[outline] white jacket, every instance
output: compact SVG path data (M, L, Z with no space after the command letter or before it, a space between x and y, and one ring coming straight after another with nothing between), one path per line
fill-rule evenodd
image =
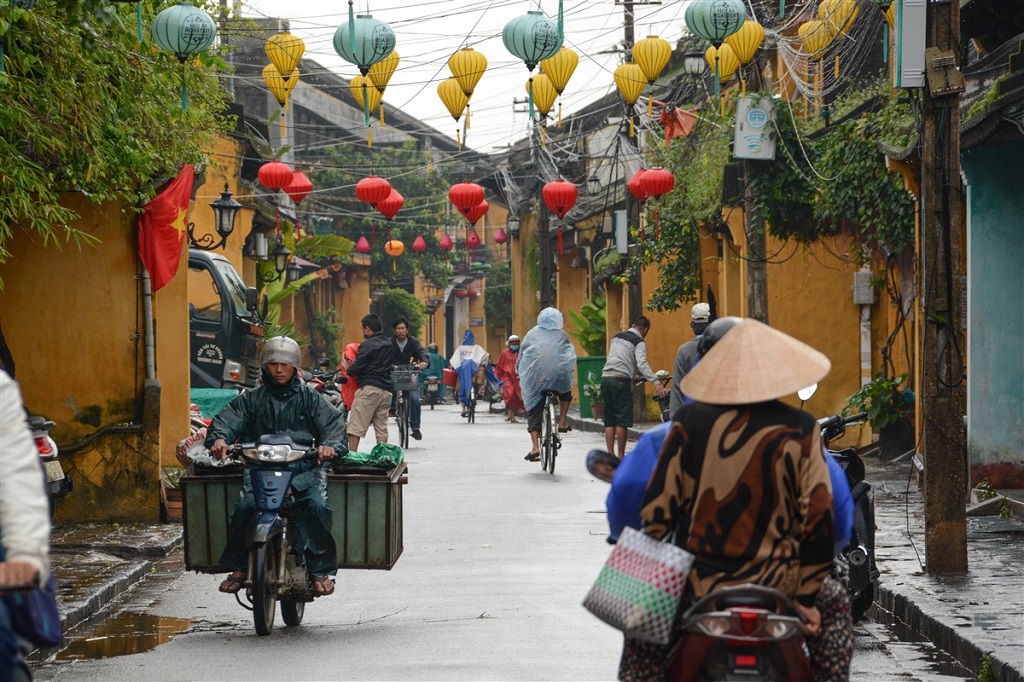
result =
M47 579L49 571L50 522L48 501L38 453L26 424L26 415L18 386L6 372L0 371L0 540L6 552L6 560L23 560L39 568L41 583Z

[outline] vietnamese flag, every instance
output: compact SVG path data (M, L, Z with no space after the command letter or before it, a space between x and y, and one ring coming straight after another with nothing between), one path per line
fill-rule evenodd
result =
M139 219L139 252L141 261L151 277L153 291L157 291L169 282L175 275L179 266L181 252L186 236L186 220L194 179L194 168L186 163L181 168L178 177L171 181L164 190L145 205Z

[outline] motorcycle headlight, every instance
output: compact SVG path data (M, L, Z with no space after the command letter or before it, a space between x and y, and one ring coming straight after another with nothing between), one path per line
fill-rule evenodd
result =
M286 445L261 445L256 448L255 459L270 462L282 462L291 461L298 458L292 458L292 449ZM301 451L299 454L301 458Z

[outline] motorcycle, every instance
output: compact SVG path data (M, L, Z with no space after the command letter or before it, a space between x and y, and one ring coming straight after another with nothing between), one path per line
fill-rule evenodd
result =
M430 405L431 411L439 403L440 383L440 379L434 376L425 378L424 389L424 401Z
M326 398L330 404L341 410L345 410L344 403L341 393L341 385L347 383L347 379L340 369L326 370L327 364L326 360L321 362L316 370L303 372L303 377L309 385Z
M866 417L866 413L858 413L847 417L837 414L819 420L823 442L844 471L851 490L854 508L854 524L850 542L835 559L833 576L843 584L851 601L854 623L859 622L873 603L875 585L880 575L875 558L875 519L873 489L865 479L865 465L853 447L837 451L829 448L830 443L845 433L846 427L852 423L863 421Z
M294 523L301 511L292 507L293 498L290 486L292 475L289 465L293 462L317 457L317 448L301 449L287 435L264 435L255 443L232 446L230 455L244 459L255 499L256 514L250 524L248 576L244 584L247 599L252 606L245 605L237 592L236 598L242 607L252 611L256 632L262 636L269 635L273 628L278 601L285 625L296 626L302 623L305 604L313 601L312 577L304 563L302 542Z
M50 435L55 423L40 416L30 416L27 420L27 424L36 447L46 475L46 487L49 503L51 518L54 512L56 500L66 496L73 490L73 480L66 475L59 460L58 448L54 440Z

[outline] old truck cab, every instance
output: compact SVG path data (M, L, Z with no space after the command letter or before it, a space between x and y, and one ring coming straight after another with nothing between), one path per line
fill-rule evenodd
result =
M223 256L196 249L190 249L188 263L191 388L221 388L254 387L259 380L258 345L263 336L264 321L258 310L258 296L255 288L247 287L231 263Z

